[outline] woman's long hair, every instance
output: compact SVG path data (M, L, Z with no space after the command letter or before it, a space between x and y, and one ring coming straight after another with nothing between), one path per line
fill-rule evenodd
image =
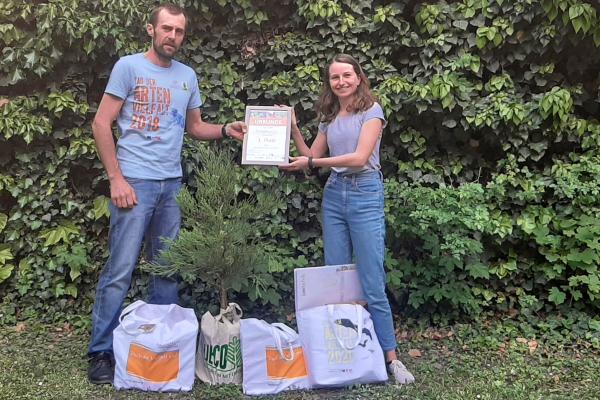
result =
M346 54L337 54L327 66L325 70L323 88L315 108L317 113L317 117L318 121L327 123L332 121L337 115L340 110L339 102L337 97L333 92L330 85L330 80L329 69L334 62L349 64L352 66L354 71L361 80L353 97L353 101L348 106L346 111L353 113L361 112L367 110L373 105L376 100L370 89L369 81L358 62L354 57Z

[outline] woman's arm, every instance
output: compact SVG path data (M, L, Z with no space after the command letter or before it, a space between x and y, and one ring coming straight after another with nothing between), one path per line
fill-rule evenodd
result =
M292 127L292 138L295 143L299 153L303 156L310 157L308 156L317 157L321 157L326 154L328 148L326 136L323 133L319 132L313 142L310 149L306 144L299 130L299 128L295 133Z
M323 140L325 145L325 150L327 146L325 134L319 133L311 149L316 148L310 154L302 153L302 157L290 157L294 161L281 169L292 171L296 171L308 168L308 157L313 157L312 162L313 166L318 167L361 167L366 165L374 149L382 129L382 121L378 118L368 120L362 127L356 150L352 153L331 157L321 157L325 152L319 153L316 145L319 139Z
M294 108L291 108L292 119L291 124L291 136L295 143L299 153L303 156L310 157L308 156L317 157L322 157L328 151L327 142L325 135L319 132L317 136L313 142L310 148L308 146L305 141L299 128L298 129Z

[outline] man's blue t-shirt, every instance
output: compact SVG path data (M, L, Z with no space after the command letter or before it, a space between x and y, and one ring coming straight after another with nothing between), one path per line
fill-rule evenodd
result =
M152 63L141 53L121 58L114 66L105 92L123 99L124 104L117 118L117 123L120 134L117 144L117 158L124 177L158 180L181 177L181 151L187 110L200 107L202 103L196 75L193 69L173 60L168 68L161 67Z

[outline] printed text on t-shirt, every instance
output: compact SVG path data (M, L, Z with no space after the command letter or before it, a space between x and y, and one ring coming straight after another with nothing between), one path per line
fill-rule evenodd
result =
M136 85L134 89L134 94L133 113L130 128L139 130L158 131L159 129L161 115L168 115L171 103L171 89L157 86L156 79L140 77L135 78Z

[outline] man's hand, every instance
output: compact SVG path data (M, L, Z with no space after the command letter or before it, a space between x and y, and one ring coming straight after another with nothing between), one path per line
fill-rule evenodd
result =
M242 141L244 136L247 131L247 127L245 123L241 121L237 121L230 123L226 124L225 129L227 135L237 140L238 140Z
M119 208L133 208L137 203L137 198L135 192L126 180L122 177L118 177L110 180L110 184L111 200L114 205Z

